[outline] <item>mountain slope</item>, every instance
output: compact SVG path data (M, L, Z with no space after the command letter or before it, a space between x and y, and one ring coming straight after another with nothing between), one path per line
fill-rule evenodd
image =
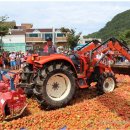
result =
M128 10L126 11L116 15L113 19L106 24L104 28L101 29L97 32L95 32L91 34L87 35L87 37L97 38L101 38L102 40L106 40L108 38L113 36L118 37L120 33L124 32L126 30L130 29L130 10Z

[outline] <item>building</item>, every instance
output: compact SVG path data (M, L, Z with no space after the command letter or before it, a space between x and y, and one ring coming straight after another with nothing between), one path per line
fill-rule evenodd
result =
M33 25L29 23L22 23L19 27L18 25L17 27L15 22L13 22L10 24L9 24L10 22L5 23L11 25L9 32L9 35L4 36L2 40L1 48L5 50L6 51L20 51L20 50L24 52L27 50L36 50L42 48L45 44L47 38L50 37L52 38L53 44L55 44L58 48L58 46L62 46L65 47L67 43L66 36L62 33L61 33L60 29L48 28L42 28L36 29L38 28L33 28Z
M27 23L22 23L20 27L22 28L20 29L26 29L24 30L29 29L33 27L33 24Z
M59 46L66 46L66 42L67 42L66 38L63 33L61 33L59 29L47 28L42 28L38 29L30 28L31 29L26 29L26 45L27 43L26 48L28 50L32 49L36 49L36 50L40 48L43 48L44 44L45 43L47 38L50 37L52 38L53 44L54 44L58 47Z
M18 29L16 25L16 22L14 21L10 21L12 22L2 22L0 26L4 26L3 27L5 26L9 28L9 32L8 35L6 35L2 37L1 36L1 40L0 49L6 51L10 52L14 51L17 52L15 51L20 51L25 52L26 50L25 35L25 31L22 29Z
M4 36L2 39L2 44L1 48L5 50L3 51L14 52L20 51L25 52L26 51L26 47L25 36L25 30L24 32L22 28L21 30L19 29L11 29L8 35Z
M82 44L88 43L89 42L93 40L99 40L101 43L101 39L91 38L87 38L83 36L81 37L80 38L79 43Z
M34 49L44 48L43 47L43 46L46 41L44 40L48 37L51 37L53 40L53 36L52 29L27 29L26 32L26 44L27 50Z
M65 34L64 34L59 30L61 29L55 29L54 33L55 32L54 34L55 36L54 40L55 38L54 42L58 48L59 45L60 46L61 46L65 47L67 43L67 36L66 38Z

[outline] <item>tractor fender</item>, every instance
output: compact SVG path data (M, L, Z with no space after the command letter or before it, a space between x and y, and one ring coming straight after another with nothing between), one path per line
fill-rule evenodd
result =
M29 64L33 64L34 62L34 57L38 57L38 54L33 54L29 56L28 56L25 61L26 62Z
M44 56L40 57L38 61L34 61L34 63L38 64L43 65L47 63L58 61L62 61L67 63L71 65L75 73L77 73L75 66L70 58L64 55L60 54L52 54L48 56Z
M33 64L32 56L28 56L26 60L24 61L27 62L29 64Z

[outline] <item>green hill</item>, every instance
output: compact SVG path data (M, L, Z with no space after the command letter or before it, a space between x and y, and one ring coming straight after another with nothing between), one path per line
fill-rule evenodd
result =
M126 11L121 13L117 15L110 21L106 24L104 28L101 29L97 32L95 32L86 36L86 37L97 38L102 38L100 39L105 40L109 38L109 37L113 37L113 36L118 38L120 34L125 32L126 30L130 30L130 10L128 10Z

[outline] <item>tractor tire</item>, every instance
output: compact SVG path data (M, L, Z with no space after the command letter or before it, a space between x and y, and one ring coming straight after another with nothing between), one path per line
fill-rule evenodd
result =
M116 80L113 74L109 72L110 73L105 73L101 74L99 78L96 87L97 85L97 89L99 93L100 94L112 92L115 88L116 86Z
M21 82L24 83L28 83L30 80L31 74L29 74L21 73ZM23 69L24 72L30 72L31 71L29 67L30 66L25 66Z
M33 76L32 74L28 74L22 73L21 76L21 83L28 83L26 84L32 83L32 77L33 79L32 75ZM24 88L24 91L27 97L30 98L32 97L33 93L33 89L31 88ZM29 67L30 66L25 66L23 69L24 72L30 72L31 71Z
M70 102L73 97L75 93L76 87L74 74L73 73L69 67L70 66L56 63L58 64L54 64L46 66L45 68L41 69L40 73L40 77L35 81L37 81L36 86L40 86L38 87L36 87L36 91L41 94L40 96L36 96L38 101L39 99L41 103L42 101L44 108L45 106L50 109L54 109L59 108L65 106Z

